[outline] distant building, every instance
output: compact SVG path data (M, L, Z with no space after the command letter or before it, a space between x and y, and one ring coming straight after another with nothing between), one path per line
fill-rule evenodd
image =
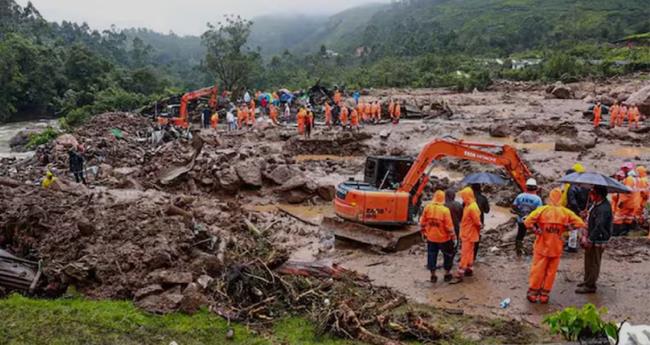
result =
M537 59L512 59L512 69L518 70L523 69L527 67L533 66L541 64L543 60L541 59L535 58Z

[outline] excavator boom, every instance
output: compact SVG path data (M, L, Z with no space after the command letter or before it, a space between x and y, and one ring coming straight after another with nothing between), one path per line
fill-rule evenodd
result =
M448 157L474 161L503 167L523 191L526 181L532 174L513 147L440 139L436 139L427 144L413 162L399 184L391 189L383 188L391 169L387 171L381 183L365 183L350 181L341 183L337 186L334 204L336 214L345 221L328 220L324 224L339 237L380 246L385 245L384 249L395 249L401 239L418 233L417 226L413 226L417 221L420 210L421 195L429 180L428 170L433 161ZM367 161L366 171L371 171L377 166L377 158ZM500 149L500 153L493 153L482 148L491 148ZM395 167L398 163L382 158Z
M169 119L167 118L159 118L159 124L164 125L169 123L182 128L189 128L188 115L188 106L191 101L194 101L203 97L210 96L208 104L213 111L217 109L217 101L218 87L216 86L204 88L186 93L182 97L180 106L179 117Z

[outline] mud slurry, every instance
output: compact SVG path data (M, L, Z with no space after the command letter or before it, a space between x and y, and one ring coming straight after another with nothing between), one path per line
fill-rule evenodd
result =
M201 130L191 140L166 137L160 145L151 144L151 121L133 114L101 114L73 133L74 139L84 145L87 165L99 167L89 189L70 182L67 173L67 149L65 139L39 148L33 158L23 161L3 159L0 177L19 181L19 186L0 189L0 245L28 259L44 259L46 269L40 295L57 296L71 284L88 297L130 299L145 310L161 313L178 310L192 312L205 305L221 316L260 325L288 314L306 315L318 322L320 330L375 343L390 339L523 343L544 338L536 327L544 314L563 307L590 302L609 307L612 318L648 323L644 293L649 277L645 266L650 256L646 239L619 238L606 253L599 294L585 297L572 294L583 268L580 254L563 257L550 306L530 305L524 300L530 257L515 258L508 235L514 228L507 208L518 191L514 186L484 189L493 206L482 241L476 276L457 286L429 283L423 246L415 246L404 252L382 255L335 241L331 234L321 234L317 225L323 215L332 213L331 204L335 185L351 177L362 178L365 155L414 155L433 138L449 137L516 146L546 190L577 160L591 170L612 171L629 158L640 164L649 158L638 142L649 139L643 132L622 136L620 130L594 129L581 112L590 105L582 99L560 100L547 98L541 86L502 86L485 93L457 94L442 90L390 91L406 99L424 99L447 104L454 113L417 119L405 119L399 124L366 125L359 134L316 128L311 139L300 138L292 128L270 127L262 120L254 130L230 133ZM425 199L437 188L458 188L458 181L469 172L486 171L501 173L500 168L446 159L436 163ZM563 136L597 136L596 146L577 152L554 152L555 142ZM36 186L48 163L60 176L63 183L57 190L42 190ZM317 268L295 265L295 261L310 261L321 258ZM514 301L508 309L499 309L499 302L508 296ZM368 277L335 269L331 261ZM386 98L390 93L378 90L369 97ZM419 305L394 302L404 296ZM631 88L639 86L635 80L621 81ZM112 128L119 128L122 136L114 136ZM181 174L168 174L178 167ZM530 252L532 238L525 243Z

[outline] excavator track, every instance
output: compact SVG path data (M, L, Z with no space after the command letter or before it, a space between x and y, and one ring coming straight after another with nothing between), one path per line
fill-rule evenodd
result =
M333 233L337 239L341 239L363 244L389 252L404 250L421 241L419 227L412 225L402 227L394 229L375 228L358 223L350 222L338 217L325 217L321 224L321 230L329 233Z

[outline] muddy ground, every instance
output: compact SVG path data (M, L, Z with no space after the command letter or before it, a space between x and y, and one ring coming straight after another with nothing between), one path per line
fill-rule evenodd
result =
M515 258L510 240L502 241L503 234L513 231L507 206L517 192L514 186L486 189L494 210L489 216L475 276L460 285L429 284L422 244L397 253L383 254L333 239L331 234L321 232L318 225L324 216L333 215L331 204L335 185L352 177L361 179L366 155L414 155L433 138L451 137L470 141L514 145L547 191L575 161L589 169L612 174L625 160L647 165L650 149L645 145L650 137L645 122L640 130L594 128L583 114L593 99L614 94L630 94L643 86L645 76L602 83L571 84L573 97L561 100L547 93L543 84L499 83L491 91L459 94L444 90L371 90L366 100L392 96L408 102L406 109L415 109L423 115L404 119L398 124L366 125L359 134L317 127L311 139L299 138L293 125L273 127L261 120L253 130L234 132L205 130L194 133L193 140L167 138L160 144L151 143L151 120L134 114L102 114L72 133L38 149L33 157L23 160L2 157L0 176L3 213L0 217L0 245L22 256L46 261L44 294L56 295L72 284L84 294L99 298L129 298L148 311L163 312L180 309L192 312L198 305L210 305L223 315L245 312L244 319L269 317L269 310L257 308L267 292L253 289L245 278L233 286L250 288L241 301L227 283L240 275L244 266L275 281L268 267L287 261L325 260L367 275L375 286L386 286L406 295L411 301L448 309L461 309L466 315L513 318L537 325L544 314L563 307L590 302L610 308L612 318L640 323L650 323L645 296L648 287L650 251L646 238L618 238L606 255L598 294L586 297L572 293L582 271L581 253L564 256L549 306L533 306L524 301L530 257ZM434 188L455 187L465 174L477 171L499 171L498 167L446 159L435 163L426 199ZM88 188L72 183L67 168L67 148L77 142L84 146L90 184ZM42 191L38 186L48 164L62 180L58 191ZM499 309L499 302L509 296L513 302L507 310ZM556 151L556 142L573 152ZM280 291L275 284L267 284L264 289ZM324 309L314 301L308 308ZM263 265L250 263L259 258Z

